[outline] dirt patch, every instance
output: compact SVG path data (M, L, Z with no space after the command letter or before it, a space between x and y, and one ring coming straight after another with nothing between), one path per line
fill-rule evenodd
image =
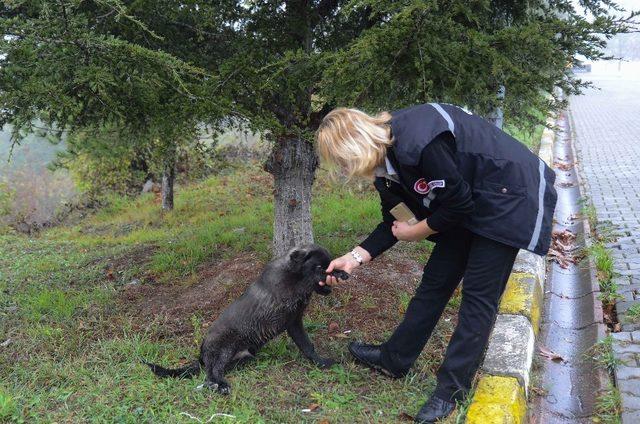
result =
M326 323L327 327L334 321L342 332L352 330L360 334L369 341L380 340L384 332L392 330L399 322L406 307L406 303L419 283L422 273L422 265L414 260L403 257L397 252L389 252L355 271L351 279L335 288L332 294L333 298L312 303L310 310L310 317L324 315L318 310L333 301L333 309L336 313L335 320Z
M192 332L191 316L196 314L202 317L203 324L207 325L214 321L222 310L236 298L240 296L249 284L257 279L262 268L263 264L255 254L243 254L227 260L202 265L197 272L196 284L187 285L180 281L170 284L149 284L131 285L123 287L120 298L120 302L125 311L140 318L142 323L156 320L162 323L163 335L186 335Z
M133 248L128 250L123 254L115 257L104 264L103 272L107 280L126 285L131 283L124 278L131 277L130 270L140 270L144 269L157 249L153 246L146 245ZM135 276L148 281L155 281L155 276L149 272L145 272ZM102 258L98 258L93 263L101 262Z
M330 297L314 296L306 318L317 326L316 331L323 338L350 338L357 336L368 341L379 341L400 322L408 301L419 283L422 273L423 264L408 258L401 252L394 251L386 254L354 272L352 278L336 287ZM214 263L210 263L200 267L194 285L177 282L170 284L143 284L123 287L120 298L120 303L127 313L134 316L142 329L151 321L160 322L162 330L158 337L189 337L194 330L190 319L194 314L200 316L204 328L211 324L228 305L242 294L248 286L258 278L264 264L256 254L244 254ZM453 325L455 321L455 311L447 309L443 317ZM445 340L451 334L444 334Z

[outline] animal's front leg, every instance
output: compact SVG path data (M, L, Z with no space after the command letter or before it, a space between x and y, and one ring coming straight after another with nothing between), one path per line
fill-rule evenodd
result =
M224 372L234 355L234 351L228 347L226 348L220 348L209 351L205 353L204 358L206 373L207 374L204 386L221 394L230 394L231 388L229 384L224 377Z
M314 346L304 328L301 314L287 327L287 332L304 356L313 362L318 366L322 368L327 368L335 364L334 360L327 358L323 358L316 353Z

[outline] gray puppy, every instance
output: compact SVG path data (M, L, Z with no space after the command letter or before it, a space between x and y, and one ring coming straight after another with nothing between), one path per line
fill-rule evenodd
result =
M187 366L177 369L167 369L157 365L145 362L155 374L161 377L191 377L198 374L203 367L207 374L204 386L223 394L230 394L230 387L224 376L225 371L242 361L253 357L259 349L276 336L286 330L304 356L322 368L331 366L335 361L318 355L303 326L303 315L313 292L328 296L332 287L319 285L327 276L325 271L330 262L330 256L326 249L316 245L308 244L291 250L285 255L268 263L257 281L247 288L244 294L227 307L209 329L201 345L199 358ZM345 271L337 270L332 273L340 279L347 279L349 275Z

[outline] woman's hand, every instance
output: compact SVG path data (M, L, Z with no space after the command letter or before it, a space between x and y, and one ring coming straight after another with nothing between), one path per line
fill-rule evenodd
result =
M409 224L406 222L394 221L392 227L392 234L399 240L413 242L422 240L435 232L430 229L425 220L422 220L415 224Z
M330 273L335 269L339 269L351 274L352 270L358 267L360 264L353 256L350 252L342 256L331 261L325 273ZM364 263L365 263L371 260L370 254L359 246L354 249L361 255ZM337 284L338 280L337 278L331 275L327 275L326 281L320 281L319 285L332 285Z

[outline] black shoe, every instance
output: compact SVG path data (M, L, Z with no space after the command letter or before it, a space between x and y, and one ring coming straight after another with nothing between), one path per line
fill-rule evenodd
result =
M348 347L349 351L357 361L387 376L395 379L404 377L407 373L397 373L390 370L383 366L381 356L382 352L380 346L361 343L359 342L351 342Z
M432 395L427 402L423 405L418 413L415 417L415 423L424 424L432 424L449 416L455 408L456 404L455 402L444 400Z

